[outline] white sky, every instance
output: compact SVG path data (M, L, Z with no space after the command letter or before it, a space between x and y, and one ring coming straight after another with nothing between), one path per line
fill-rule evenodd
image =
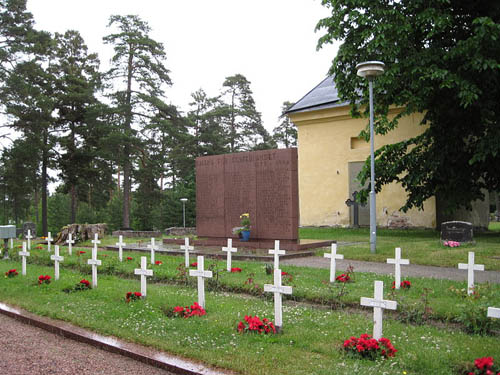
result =
M338 45L325 47L317 53L316 46L320 34L313 31L318 20L329 15L328 9L322 6L319 0L117 0L28 0L28 10L33 13L37 29L62 33L69 29L76 29L81 33L90 51L98 53L103 67L107 65L112 54L112 46L102 44L102 37L111 32L107 27L109 16L115 14L124 15L135 14L148 23L152 30L151 37L164 44L167 56L166 66L170 70L173 86L167 91L168 101L187 112L192 93L202 87L210 97L218 95L225 77L239 73L243 74L250 82L257 108L262 114L265 127L270 131L277 125L283 101L297 101L324 78L337 51Z

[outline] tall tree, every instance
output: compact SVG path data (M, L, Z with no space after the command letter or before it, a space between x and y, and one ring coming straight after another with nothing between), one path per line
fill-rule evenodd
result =
M227 142L227 136L222 125L225 111L222 107L222 103L219 97L208 97L203 88L191 94L192 100L190 104L191 109L188 113L188 119L190 122L190 126L193 131L194 139L197 152L197 156L222 154L228 151L226 146Z
M96 54L89 54L83 39L77 31L68 31L63 35L55 34L56 46L54 53L54 62L49 66L55 77L56 119L59 129L62 133L58 140L60 147L58 162L61 172L61 176L70 193L70 222L75 224L77 213L78 191L79 185L85 185L103 171L95 169L94 160L99 150L99 141L105 134L105 128L96 129L99 125L99 110L101 106L95 96L101 87L101 75L99 71L99 61Z
M330 70L334 77L340 96L352 103L353 113L359 116L359 105L366 105L368 98L366 81L356 77L356 64L363 61L380 60L386 62L386 72L376 80L376 111L379 115L375 125L377 134L384 134L394 129L401 117L417 112L425 114L422 123L426 125L421 135L380 148L376 153L376 191L380 190L385 183L398 182L407 190L408 198L403 210L413 207L422 208L425 200L432 196L440 197L448 211L461 207L469 208L472 200L484 198L483 190L500 191L500 105L500 3L496 1L440 0L411 0L391 1L353 0L348 2L339 0L322 0L323 5L331 9L331 17L320 20L316 28L325 30L325 34L320 38L318 48L339 39L343 42ZM405 110L390 121L387 116L390 105L404 106ZM369 176L368 168L364 167L363 181Z
M284 101L282 107L282 113L279 118L281 121L279 125L273 129L273 138L276 143L284 145L285 148L293 147L297 147L297 130L295 125L291 122L289 117L284 113L294 104L288 101Z
M103 39L105 43L113 45L115 54L112 59L112 67L108 74L111 81L115 86L120 86L111 95L115 104L123 138L120 163L123 169L123 228L130 228L130 211L131 175L133 164L131 159L137 130L134 126L141 127L150 120L151 110L155 108L158 100L164 96L164 87L171 84L168 70L164 65L166 54L163 45L150 38L149 34L151 30L147 23L135 15L121 16L111 16L108 27L116 27L116 32L110 34Z
M250 87L250 83L241 73L236 75L227 77L223 84L222 98L224 102L225 117L224 122L225 130L228 135L229 145L229 151L234 152L259 148L271 148L268 145L272 140L262 123L261 114L257 111L253 97L253 93Z

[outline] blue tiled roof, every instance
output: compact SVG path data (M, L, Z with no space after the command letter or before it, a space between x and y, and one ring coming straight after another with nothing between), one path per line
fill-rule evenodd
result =
M349 102L341 101L338 95L338 92L333 79L333 75L325 78L325 79L291 107L285 112L287 114L299 112L304 112L327 108L329 108L346 105Z

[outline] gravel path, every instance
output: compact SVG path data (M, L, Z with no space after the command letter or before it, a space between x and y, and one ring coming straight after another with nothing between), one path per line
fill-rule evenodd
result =
M429 266L415 265L401 266L403 276L423 277L441 279L446 279L458 281L467 281L467 271L456 268L452 268ZM354 272L371 272L379 274L394 274L394 265L385 263L371 262L351 260L337 260L337 270L342 271L346 269L350 265L354 266ZM323 268L328 269L330 266L330 259L315 256L307 257L283 260L279 262L284 264L317 268ZM482 283L486 282L495 283L500 283L500 272L496 271L475 271L474 276L475 282Z
M65 374L92 375L102 374L115 375L145 374L150 375L174 375L170 372L150 366L123 356L98 349L92 346L74 341L18 321L12 318L0 314L0 329L2 340L0 347L0 374L21 374L25 375L32 374L40 375Z

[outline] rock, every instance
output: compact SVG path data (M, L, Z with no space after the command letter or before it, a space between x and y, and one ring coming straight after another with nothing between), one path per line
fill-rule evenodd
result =
M75 240L75 243L82 242L91 239L93 239L96 232L100 238L104 237L107 229L107 224L103 223L96 224L71 224L62 228L61 232L57 236L55 239L55 244L65 244L70 232L72 235L72 239Z

